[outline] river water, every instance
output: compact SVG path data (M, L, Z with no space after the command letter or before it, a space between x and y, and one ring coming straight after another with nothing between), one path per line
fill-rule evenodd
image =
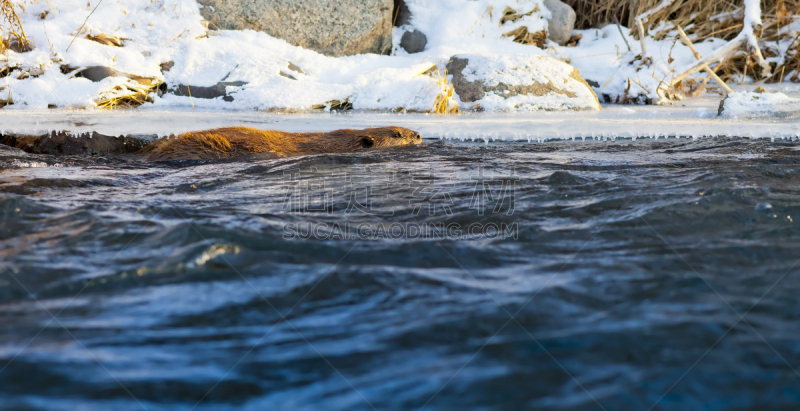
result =
M28 155L4 147L0 152L0 408L84 410L269 409L545 409L562 410L677 409L796 409L800 403L800 263L800 153L791 142L724 138L478 144L430 141L428 145L352 154L215 163L146 163L135 157L83 158Z

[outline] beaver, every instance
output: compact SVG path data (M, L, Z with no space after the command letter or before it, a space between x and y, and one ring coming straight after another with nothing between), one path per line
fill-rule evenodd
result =
M422 140L419 132L399 127L368 128L363 130L344 129L328 132L292 133L270 130L262 130L244 127L227 127L182 134L176 137L158 139L143 149L149 161L182 160L229 159L264 153L273 153L281 157L309 154L354 152L366 149L421 144Z

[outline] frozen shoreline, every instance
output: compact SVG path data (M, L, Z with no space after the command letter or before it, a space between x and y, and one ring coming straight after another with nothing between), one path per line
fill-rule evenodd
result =
M244 126L293 132L323 131L344 128L361 128L394 125L415 129L428 139L444 138L453 140L524 141L583 138L587 139L646 138L673 136L683 137L732 136L756 138L800 139L800 112L786 112L781 117L741 118L720 118L716 116L721 97L710 95L675 103L671 106L604 105L604 110L592 112L471 113L456 115L409 114L396 114L352 111L340 113L277 114L254 111L194 111L190 108L157 109L146 107L130 110L105 111L101 110L52 110L0 111L0 134L42 134L52 131L64 131L75 134L93 132L113 136L164 136L195 130L229 126ZM767 89L794 95L800 94L800 87L773 85ZM753 88L745 85L742 90Z
M483 0L467 2L456 0L405 0L413 17L407 25L393 28L394 55L362 54L333 58L253 30L209 30L196 1L168 0L144 3L132 0L110 2L65 0L57 3L15 0L20 14L20 24L37 45L29 52L8 51L0 56L0 71L8 72L0 80L0 101L4 111L34 111L48 107L71 109L115 108L142 105L144 110L180 111L192 106L204 110L247 110L306 111L318 107L349 106L357 110L435 112L464 111L523 112L554 109L598 108L590 90L602 101L635 103L672 101L663 92L671 77L695 63L694 53L671 35L665 38L646 37L643 44L615 25L572 31L578 40L568 47L549 41L538 45L513 42L511 32L545 33L552 15L541 0ZM398 44L403 33L414 29L428 38L424 51L410 55ZM444 70L454 57L467 61L458 73L464 83L480 83L479 92L454 90L456 68ZM730 42L709 36L693 43L700 54L709 56ZM788 38L794 38L800 27L800 21L784 26ZM541 95L532 92L532 86L552 89ZM573 84L571 72L587 85ZM742 74L737 81L750 82L755 80ZM776 50L785 50L788 44L778 45ZM692 79L700 84L703 74Z

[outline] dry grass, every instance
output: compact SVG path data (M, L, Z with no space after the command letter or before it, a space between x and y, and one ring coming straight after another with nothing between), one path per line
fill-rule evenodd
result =
M546 49L545 45L548 39L547 32L544 30L532 33L528 31L527 27L523 26L504 34L503 37L513 37L513 41L518 43L534 45L542 49Z
M621 24L632 28L631 33L638 38L638 31L634 27L635 16L642 16L648 34L659 41L676 35L674 24L682 26L693 41L701 41L712 36L726 40L730 40L739 34L743 23L743 2L731 0L720 1L708 0L679 0L667 1L666 7L656 8L663 4L663 0L563 0L575 9L577 17L576 27L581 29L602 27L612 22L616 16ZM800 0L761 0L762 9L763 31L759 44L765 58L783 56L783 62L779 64L772 63L772 74L766 81L778 83L785 74L785 80L800 82L800 41L796 38L791 38L786 26L794 20L793 16L800 16ZM761 68L750 59L741 54L728 59L717 67L718 74L725 82L740 79L746 74L761 76ZM777 43L782 40L792 42L788 50L780 50Z
M662 0L561 0L565 3L571 6L576 12L576 19L575 28L580 29L598 28L614 22L614 17L618 18L621 24L633 27L633 18L651 9L659 4ZM698 0L698 2L715 3L715 0Z
M523 17L532 15L534 13L540 11L537 4L533 9L525 13L521 13L509 7L506 7L500 20L500 25L503 25L508 22L514 22L519 19Z
M25 34L20 22L19 18L14 9L14 5L8 0L0 0L0 11L3 21L0 25L0 52L10 49L16 52L26 52L33 49L34 45Z
M544 49L548 37L546 31L530 32L526 26L522 26L503 34L503 37L511 37L515 43L534 45L540 48ZM504 10L498 25L502 26L507 23L513 23L523 17L529 16L539 11L538 5L528 12L520 12L508 7Z
M137 107L145 103L151 103L154 101L151 94L158 93L161 88L163 83L155 79L139 77L132 77L123 85L119 85L109 92L103 97L96 101L97 107L101 109L109 109L130 108Z
M127 39L116 37L118 36L113 36L102 33L98 34L99 35L95 35L87 34L86 39L100 43L105 45L118 47L122 47L122 41Z
M329 101L324 104L320 104L312 106L312 109L317 110L322 110L329 111L333 110L338 111L344 111L351 110L353 107L348 98L341 100L333 100Z
M448 81L446 68L444 68L444 63L441 64L437 63L422 73L430 76L435 82L433 86L440 90L437 94L433 105L429 113L442 114L458 114L460 111L458 104L453 97L455 93L452 83Z

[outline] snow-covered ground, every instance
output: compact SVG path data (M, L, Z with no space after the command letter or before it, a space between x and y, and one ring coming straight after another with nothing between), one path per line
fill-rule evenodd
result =
M392 125L408 127L420 131L425 139L437 139L491 141L539 141L555 139L612 139L726 136L796 140L800 138L800 112L778 118L742 116L716 117L720 98L707 96L684 101L671 106L638 106L604 105L604 110L591 112L473 113L457 115L397 114L366 112L283 114L232 110L220 111L198 110L182 107L111 111L85 110L31 110L24 112L0 111L0 133L25 133L38 134L56 130L64 130L75 134L95 131L107 135L136 135L150 138L196 130L227 126L246 126L263 129L276 129L292 132L323 131L342 128L362 128ZM800 90L795 86L774 86L766 86L768 91L782 91L793 97L800 96ZM750 90L754 86L737 87L740 91Z
M502 35L524 25L531 33L546 27L551 14L540 0L405 0L413 14L410 25L394 29L394 41L398 44L404 31L414 29L424 32L429 40L425 52L410 55L398 47L393 56L366 55L332 58L255 31L207 31L196 0L11 0L19 7L22 26L38 46L29 53L9 52L0 57L0 63L17 69L0 80L0 100L15 102L2 110L36 110L48 107L92 109L98 100L120 95L133 80L119 76L95 82L74 75L82 67L105 66L130 75L155 78L172 89L187 85L198 87L212 86L221 81L247 83L227 88L235 101L209 100L165 94L137 110L174 110L192 107L202 110L304 110L333 101L348 101L357 110L428 112L445 90L437 78L422 73L436 63L441 65L454 55L468 53L490 56L549 56L575 65L603 101L603 94L615 99L624 95L631 101L659 100L658 87L674 72L695 62L692 52L679 41L646 39L648 65L641 60L641 44L615 25L577 32L584 36L577 47L561 47L549 41L546 49L517 43ZM121 48L86 40L89 35L105 34L125 39ZM520 106L491 104L491 94L484 106L494 110L534 110L542 108L533 103ZM695 46L705 56L727 42L709 37ZM529 14L515 21L500 23L505 7ZM161 63L174 62L171 70L162 72ZM290 63L302 69L303 74L289 68ZM788 29L800 31L799 21Z

